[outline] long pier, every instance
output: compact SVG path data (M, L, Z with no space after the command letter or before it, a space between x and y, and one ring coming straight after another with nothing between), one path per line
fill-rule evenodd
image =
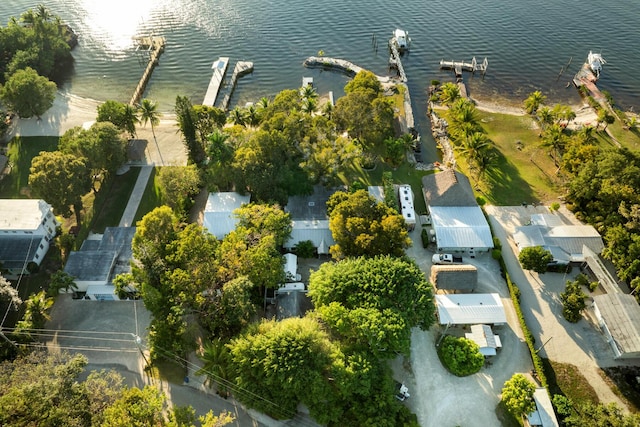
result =
M228 92L223 99L221 107L223 111L227 111L229 102L237 83L238 78L242 77L242 76L252 72L254 67L253 62L245 61L238 61L234 67L234 71L231 78L229 94Z
M159 57L164 51L166 41L163 36L146 36L137 38L138 45L135 50L139 51L142 48L146 49L149 56L148 62L144 72L139 82L129 103L129 105L134 106L138 104L143 95L149 80L150 80L153 70L159 62Z
M400 81L404 83L408 81L401 61L400 55L396 38L392 37L389 41L389 46L391 51L391 55L390 62L391 64L396 66L398 70L400 77Z
M462 71L468 71L474 73L477 71L481 71L484 76L488 67L488 59L485 57L482 63L477 61L475 57L473 57L471 62L457 61L450 61L440 60L440 69L450 69L455 71L456 77L462 77Z
M214 106L228 66L229 58L227 57L220 57L212 64L213 73L206 93L203 101L201 105Z

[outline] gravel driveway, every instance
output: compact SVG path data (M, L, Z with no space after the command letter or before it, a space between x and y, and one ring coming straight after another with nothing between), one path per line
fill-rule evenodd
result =
M493 359L491 365L487 365L477 374L461 378L452 375L443 367L438 358L435 346L437 339L443 328L436 324L428 331L422 331L417 328L412 331L411 359L407 362L401 357L394 361L393 366L396 379L406 382L410 390L411 398L406 401L408 407L417 414L420 425L425 427L484 426L500 426L495 411L504 382L517 372L529 372L532 368L532 363L505 283L500 274L498 263L488 254L480 254L475 259L465 258L465 262L475 265L478 269L478 288L476 292L496 292L500 294L506 309L508 324L494 329L501 339L503 347ZM407 251L429 278L432 252L422 248L420 237L420 227L410 234L415 244Z

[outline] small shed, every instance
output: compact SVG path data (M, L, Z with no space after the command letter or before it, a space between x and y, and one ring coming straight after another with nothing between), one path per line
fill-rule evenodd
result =
M439 321L443 325L468 325L477 324L500 325L507 323L506 314L501 298L498 293L491 293L487 294L455 294L435 295Z
M465 333L465 338L472 340L480 347L480 352L485 356L495 356L497 353L497 349L502 347L501 341L498 335L495 335L489 325L476 324L471 326L471 333Z
M640 307L637 303L634 296L628 294L616 293L610 293L611 294L598 295L594 297L594 308L595 314L601 328L614 352L616 359L633 358L640 358Z
M476 267L472 265L463 264L461 265L432 265L431 270L430 280L437 290L473 292L477 286L478 273Z

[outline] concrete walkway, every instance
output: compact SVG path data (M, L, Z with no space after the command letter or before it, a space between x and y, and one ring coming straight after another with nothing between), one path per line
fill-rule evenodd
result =
M133 224L140 202L146 188L150 176L153 170L154 166L153 164L142 166L135 185L129 198L128 203L125 209L119 224L120 227L128 227L136 225Z

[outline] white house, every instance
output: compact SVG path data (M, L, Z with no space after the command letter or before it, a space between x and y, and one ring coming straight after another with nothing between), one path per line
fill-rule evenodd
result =
M40 265L50 246L50 241L56 236L56 228L60 225L55 218L51 205L40 199L1 199L0 204L0 265L8 277L13 277L23 274L28 274L30 265Z
M469 180L466 176L453 170L447 170L442 172L424 176L422 180L423 194L431 219L437 250L444 252L466 252L472 253L487 251L493 248L493 239L489 225L481 209L476 202Z
M507 323L505 308L498 293L491 293L489 294L443 294L435 295L438 313L439 323L443 325L470 325L474 324L501 325Z
M234 210L250 202L250 195L244 196L235 192L221 192L217 193L210 193L207 202L204 212L204 217L203 224L206 229L218 239L222 239L228 234L235 229L238 220L233 214Z

